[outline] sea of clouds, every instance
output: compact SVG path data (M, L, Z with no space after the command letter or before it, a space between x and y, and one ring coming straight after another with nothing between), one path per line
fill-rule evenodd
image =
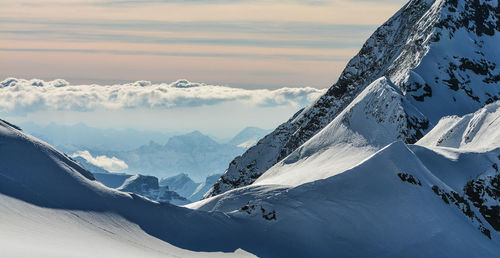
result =
M73 85L62 79L47 81L36 79L27 80L23 79L8 78L0 82L0 111L20 114L44 110L57 110L90 111L101 109L131 109L136 108L159 109L168 109L184 107L196 107L228 102L266 107L289 105L294 107L307 105L324 93L326 89L319 89L310 87L269 89L246 89L192 82L185 80L178 80L174 82L154 84L149 81L139 81L131 83L110 85Z

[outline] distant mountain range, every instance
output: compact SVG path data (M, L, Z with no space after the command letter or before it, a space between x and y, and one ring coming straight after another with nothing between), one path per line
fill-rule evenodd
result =
M209 175L204 181L199 183L195 182L186 174L180 174L172 177L166 178L160 180L156 177L143 175L138 174L134 175L122 173L113 173L103 170L98 170L102 172L92 172L95 178L106 186L112 188L122 191L131 192L147 197L153 200L181 205L200 200L204 193L206 193L217 180L220 176L220 174Z
M19 124L25 131L49 143L70 153L81 150L81 147L91 148L97 150L109 150L118 151L135 149L148 142L153 141L161 143L167 142L169 138L180 133L172 132L167 132L163 133L154 131L127 129L120 130L112 129L106 129L91 127L81 123L73 125L61 125L53 123L46 125L40 125L30 122Z
M170 137L166 144L162 145L152 141L148 144L133 150L123 151L101 151L89 149L88 151L94 155L104 155L110 157L115 157L123 161L128 165L128 169L122 172L152 175L161 178L173 176L182 173L186 173L195 181L203 181L207 176L223 170L229 163L230 160L244 152L246 148L236 146L222 143L218 143L209 137L197 131L183 135Z
M248 127L244 129L227 142L217 142L209 136L196 131L186 134L162 133L146 131L102 129L89 127L82 123L71 126L59 125L53 123L43 127L33 123L24 123L25 130L55 146L66 153L71 154L84 150L95 156L115 157L124 161L129 168L119 172L133 174L153 175L159 178L170 177L182 173L186 173L194 180L203 182L207 176L217 173L222 173L232 159L241 154L269 131L255 127ZM91 163L81 157L73 157L92 172L103 173L100 166Z

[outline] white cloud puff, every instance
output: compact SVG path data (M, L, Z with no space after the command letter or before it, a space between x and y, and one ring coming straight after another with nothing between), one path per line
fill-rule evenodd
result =
M124 161L119 159L115 157L108 157L104 155L93 157L89 151L85 150L83 151L79 151L71 155L73 158L80 157L84 159L89 163L96 166L100 167L111 172L117 172L125 170L129 167L128 166Z
M9 78L0 83L0 111L7 112L25 113L43 110L59 110L90 111L98 109L130 109L135 108L168 109L182 107L195 107L207 105L213 105L224 102L235 102L264 107L289 105L294 107L307 105L326 91L310 87L296 88L282 88L274 90L263 89L251 90L224 86L190 82L182 79L172 83L153 84L148 81L138 81L133 83L110 85L71 85L64 80L45 81L36 79L29 80Z

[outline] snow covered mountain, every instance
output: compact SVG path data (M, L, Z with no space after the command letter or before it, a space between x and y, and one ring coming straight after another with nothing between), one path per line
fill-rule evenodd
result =
M473 114L469 114L462 117L455 116L445 117L434 127L432 131L425 135L422 139L417 142L417 145L421 145L431 147L444 147L457 148L474 151L479 151L493 149L499 147L500 139L500 111L498 103L486 106Z
M187 174L183 173L182 173L175 176L164 178L159 181L160 186L168 186L168 188L180 194L181 196L188 197L195 191L199 184L199 183L194 182Z
M133 194L110 189L95 181L92 175L63 154L5 122L0 121L0 195L0 247L7 256L25 256L52 257L56 255L71 256L76 252L81 256L106 257L217 256L225 255L221 251L236 255L249 255L237 249L242 249L259 256L274 257L279 256L312 257L338 256L347 257L388 256L422 257L464 256L493 257L500 252L499 220L498 175L500 148L469 149L416 145L407 145L400 141L389 144L351 169L340 174L294 187L271 185L253 185L237 189L188 205L189 209L152 201ZM472 115L470 127L482 132L496 132L500 113L500 102L496 102ZM470 142L478 142L479 134L470 134ZM218 253L197 253L200 251L214 251ZM437 131L431 134L442 138Z
M126 193L108 188L97 182L91 174L67 156L45 143L25 133L15 126L0 119L0 227L0 245L2 256L11 257L136 257L208 256L217 257L228 255L221 252L235 252L234 244L223 246L205 237L210 231L221 233L228 230L224 228L230 220L218 214L210 215L163 203L154 202L134 194ZM229 255L249 255L241 250ZM218 251L215 253L203 253L202 251Z
M500 252L500 81L499 55L500 7L497 1L455 0L411 1L372 36L360 52L348 65L337 83L314 104L303 110L232 162L228 170L209 193L212 197L181 207L144 198L139 195L108 188L95 180L94 176L67 156L0 119L0 233L0 249L9 256L72 256L60 247L79 247L83 241L99 248L77 248L80 256L123 256L136 257L210 255L241 255L242 249L258 256L276 257L496 257ZM159 182L136 176L125 183L121 189L147 192ZM177 148L185 143L179 139Z
M163 179L159 181L160 186L165 186L169 189L190 200L191 201L197 201L201 199L204 193L206 193L215 183L221 175L219 174L212 175L207 177L204 182L200 183L195 182L186 174L180 174L175 176Z
M300 147L329 125L333 129L345 127L349 134L359 134L363 141L369 143L355 160L346 161L343 156L337 157L344 168L349 168L378 149L390 140L401 140L407 143L414 143L435 126L441 117L451 115L462 115L473 112L487 104L500 99L500 56L499 39L500 23L498 1L448 0L412 0L380 27L375 32L366 42L360 51L347 65L337 82L321 97L308 107L298 112L288 121L277 128L242 155L233 160L223 175L205 197L213 196L232 189L248 185L254 182L266 171L287 157L288 163L309 155L304 153L304 148L311 150L326 149L332 147L327 143L323 145L315 142L316 147ZM366 119L359 112L363 112L376 123L361 132L348 124ZM386 136L392 138L378 143L378 134L372 132L380 132L389 126ZM392 97L379 101L374 94L379 94L384 92L391 92ZM392 117L381 110L398 112L399 117ZM355 99L360 106L358 110L353 106ZM352 148L352 144L338 148ZM340 132L322 132L326 135ZM394 111L387 107L397 107ZM367 107L361 111L361 106Z
M129 192L137 194L159 202L170 203L180 205L189 203L191 202L174 191L169 190L169 186L159 186L158 178L152 176L148 176L136 174L126 179L125 181L117 190L125 192Z
M331 256L350 257L383 256L403 257L464 257L480 255L476 252L494 252L490 244L497 246L500 239L500 189L498 183L500 179L500 142L496 136L500 130L500 100L474 113L459 117L444 117L429 134L415 145L408 145L399 140L389 144L350 169L336 175L295 186L258 183L226 192L187 206L191 208L206 211L221 211L247 218L275 221L273 229L283 233L285 225L301 230L302 235L323 237L328 244L318 246ZM435 140L445 139L449 142L459 142L466 139L471 143L483 142L486 133L492 133L493 144L485 145L460 145L453 147L434 146ZM457 121L467 120L466 130L452 135L445 128L450 128L449 119ZM332 162L323 160L307 167L309 174L315 173L318 164ZM281 174L283 181L295 179L298 175ZM474 241L476 250L464 250L462 245L470 245ZM307 245L318 239L313 239L303 240ZM321 138L311 138L316 140L321 142Z

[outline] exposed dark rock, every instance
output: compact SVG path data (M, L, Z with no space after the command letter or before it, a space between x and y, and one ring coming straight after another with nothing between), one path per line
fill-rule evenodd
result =
M417 185L422 186L421 181L413 176L407 173L397 173L398 177L404 182L408 182L408 183Z

